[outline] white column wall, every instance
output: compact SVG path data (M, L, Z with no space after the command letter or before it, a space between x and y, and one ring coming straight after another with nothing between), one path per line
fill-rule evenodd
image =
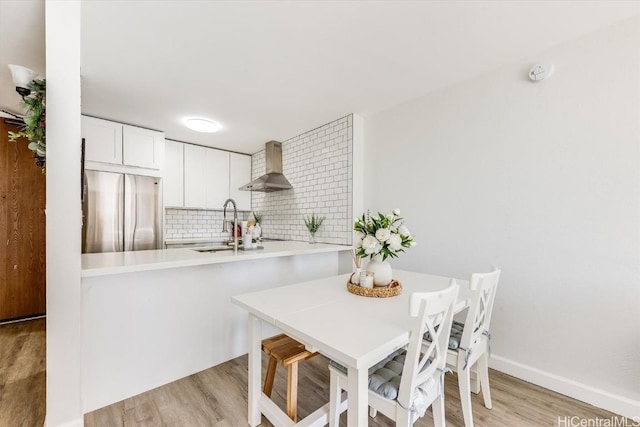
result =
M391 262L398 268L465 278L475 271L487 271L493 263L503 270L493 315L492 332L493 367L627 416L640 416L640 310L640 35L638 18L634 18L405 104L366 118L365 206L373 211L400 208L419 244ZM551 61L556 68L552 78L533 84L526 74L535 61Z
M80 1L62 1L46 0L46 68L47 90L47 158L46 201L47 325L47 371L46 426L83 426L80 389L80 296L81 240L80 166L81 148L80 103Z

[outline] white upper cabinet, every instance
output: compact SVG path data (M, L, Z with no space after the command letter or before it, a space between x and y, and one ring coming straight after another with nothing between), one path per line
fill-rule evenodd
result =
M127 125L123 125L122 138L123 136L123 164L126 165L154 169L161 169L164 156L164 133L140 128Z
M239 191L239 187L243 186L251 181L251 157L252 156L234 153L230 153L230 166L229 197L235 200L237 205L238 210L249 211L251 210L251 191Z
M163 198L165 206L174 207L184 207L184 143L168 140L165 143L165 156L163 182Z
M225 151L214 149L206 149L206 167L205 171L206 191L206 208L211 209L219 209L223 208L224 203L229 197L229 184L230 180L229 171L230 153Z
M206 165L207 155L206 157L207 148L184 143L184 207L195 208L206 208Z
M82 136L85 140L85 160L105 163L122 164L122 124L86 116L82 116Z
M164 133L140 128L86 116L82 116L82 136L85 140L85 160L88 161L158 170L162 168L164 157Z
M232 153L226 151L167 140L165 147L165 158L163 171L164 207L179 207L199 209L222 209L225 201L229 198L235 199L238 210L251 211L251 193L246 191L239 191L238 188L251 181L251 156Z

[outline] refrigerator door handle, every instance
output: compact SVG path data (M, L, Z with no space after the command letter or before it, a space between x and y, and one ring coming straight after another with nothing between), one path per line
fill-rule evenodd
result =
M124 221L124 226L122 227L124 230L124 251L133 251L134 247L137 211L137 193L135 177L131 175L124 175L125 180L124 201L125 206Z
M119 252L123 251L124 239L123 233L124 211L123 201L124 187L123 177L121 174L119 182L119 193L118 202L117 224L116 233L117 235L115 251Z

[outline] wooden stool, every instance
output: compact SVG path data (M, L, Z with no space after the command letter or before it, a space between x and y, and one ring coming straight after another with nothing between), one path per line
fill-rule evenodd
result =
M266 354L270 356L264 384L263 392L269 397L271 397L277 363L278 361L283 366L288 368L287 389L287 414L293 421L297 421L297 397L298 375L298 362L309 359L319 353L310 352L305 349L304 345L284 334L281 334L262 340L262 351Z

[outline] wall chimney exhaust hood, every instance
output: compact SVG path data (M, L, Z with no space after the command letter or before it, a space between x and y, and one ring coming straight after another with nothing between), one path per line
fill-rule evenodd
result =
M265 144L265 159L266 173L260 177L239 188L240 190L249 191L270 192L286 190L293 188L289 182L282 173L282 142L270 141Z

